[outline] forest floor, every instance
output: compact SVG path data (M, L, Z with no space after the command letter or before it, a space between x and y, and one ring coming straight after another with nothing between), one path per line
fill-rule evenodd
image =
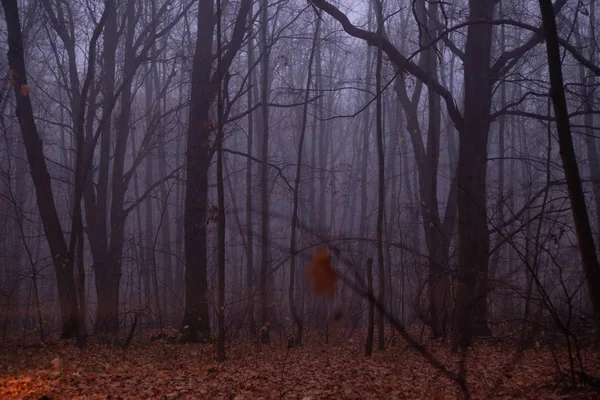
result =
M213 344L178 345L161 342L133 343L126 349L91 342L83 352L69 342L40 346L6 345L0 349L0 398L61 399L147 398L170 399L190 398L265 399L338 399L443 399L464 398L463 392L454 379L461 371L466 378L466 387L471 398L584 399L600 399L600 389L584 385L567 390L569 375L557 373L557 360L563 372L570 369L566 349L551 350L540 345L520 353L514 346L488 341L477 342L464 356L450 352L449 345L431 341L424 344L425 351L440 363L437 367L420 352L400 339L393 341L383 353L375 351L371 358L364 357L363 341L356 335L353 341L338 346L311 344L298 348L288 349L283 343L267 346L241 341L228 347L226 362L217 363ZM588 374L600 377L600 348L588 348L581 351L583 366Z

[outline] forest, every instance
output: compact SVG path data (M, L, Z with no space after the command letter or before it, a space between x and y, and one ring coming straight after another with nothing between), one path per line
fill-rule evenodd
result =
M0 0L0 398L47 399L81 398L374 399L600 398L600 26L597 0L55 0Z

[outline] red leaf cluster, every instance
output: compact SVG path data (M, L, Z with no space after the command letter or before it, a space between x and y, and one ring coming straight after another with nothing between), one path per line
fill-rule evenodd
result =
M331 264L331 260L328 252L325 248L319 247L313 252L311 263L307 271L307 279L313 283L313 290L318 294L327 294L332 297L335 294L338 277Z

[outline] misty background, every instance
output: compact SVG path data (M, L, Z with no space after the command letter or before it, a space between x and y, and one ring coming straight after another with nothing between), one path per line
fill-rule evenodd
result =
M518 335L523 339L554 328L557 320L574 331L592 327L593 302L580 256L550 96L549 64L537 1L523 0L430 2L425 0L282 1L142 0L4 0L3 6L13 2L19 17L26 76L10 64L9 37L15 21L7 18L0 23L0 286L1 335L33 330L69 338L85 332L112 335L135 324L144 328L174 327L185 341L201 341L216 333L220 322L227 337L258 336L264 342L311 334L328 341L334 322L343 318L346 339L368 324L369 301L342 281L331 299L313 293L305 276L315 247L326 247L337 273L372 290L375 297L403 325L426 326L434 337L446 337L451 331L466 344L471 336ZM596 1L556 1L554 5L561 47L564 84L579 172L596 245L600 223L600 162L598 158L598 55ZM22 128L14 109L29 98L39 146L31 126ZM384 316L377 312L378 346L384 346Z

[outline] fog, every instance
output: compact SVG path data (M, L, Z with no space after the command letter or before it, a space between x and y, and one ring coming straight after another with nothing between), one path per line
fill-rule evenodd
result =
M146 329L171 333L184 343L253 337L264 343L284 340L294 347L310 334L327 343L338 332L348 341L355 330L368 329L372 346L382 349L390 336L383 328L424 327L433 338L451 338L455 347L468 346L474 337L513 335L523 342L543 331L587 332L600 312L597 248L600 223L600 163L598 157L598 55L596 2L554 2L561 62L552 61L538 2L527 0L434 3L420 0L315 1L99 0L2 0L4 18L0 24L0 131L0 320L3 340L14 335L59 336L84 341L88 334L116 341ZM306 274L320 253L331 276ZM558 92L565 94L568 118L559 112ZM551 80L552 66L562 71L563 87ZM334 285L327 295L310 290L317 284Z

